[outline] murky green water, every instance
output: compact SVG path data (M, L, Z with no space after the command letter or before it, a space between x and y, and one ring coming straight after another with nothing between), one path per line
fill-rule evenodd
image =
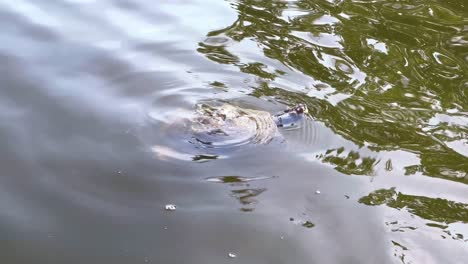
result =
M0 37L0 146L2 150L0 186L0 260L5 263L412 263L465 263L468 255L468 4L463 0L393 0L223 1L64 0L58 1L0 1L0 21L4 32ZM228 106L245 119L233 123L232 134L203 134L210 121L197 115L197 105ZM306 104L310 111L299 129L273 129L269 116L298 103ZM176 211L164 211L166 204L176 204ZM193 116L207 123L197 127Z

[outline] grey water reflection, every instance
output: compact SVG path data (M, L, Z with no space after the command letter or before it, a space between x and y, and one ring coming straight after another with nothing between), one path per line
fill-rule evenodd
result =
M249 177L235 176L219 176L217 177L210 177L206 179L206 181L216 183L221 183L228 184L231 188L231 196L235 198L240 202L242 206L240 210L244 212L251 212L255 209L254 207L258 202L257 197L267 190L266 188L255 188L251 186L252 182L266 180L276 178L272 176Z

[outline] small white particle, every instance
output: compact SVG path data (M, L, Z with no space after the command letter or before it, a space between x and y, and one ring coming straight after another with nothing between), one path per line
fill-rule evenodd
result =
M176 205L171 204L167 204L166 206L165 204L165 210L170 211L175 211L176 209Z
M430 8L428 10L430 15L433 16L434 14L433 10Z
M237 255L231 252L227 254L229 255L228 256L231 258L236 258L237 256Z
M320 190L316 190L315 192L316 194L320 194L321 193Z

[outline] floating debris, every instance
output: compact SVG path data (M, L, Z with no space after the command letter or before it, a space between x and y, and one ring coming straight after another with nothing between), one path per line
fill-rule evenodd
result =
M211 160L215 160L223 157L221 157L217 155L209 155L206 154L202 155L197 155L193 157L192 156L192 161L197 162L203 163L204 162Z
M252 177L232 176L220 176L216 177L211 177L204 179L209 182L220 183L239 183L255 181L264 180L278 177L276 176L266 176Z
M176 205L172 204L169 204L165 205L165 210L170 211L175 211L176 209Z
M304 221L306 222L303 222L302 226L307 228L311 228L315 226L315 224L313 224L313 223L309 221Z
M231 253L228 253L229 258L235 258L238 256L234 253L230 252Z
M320 190L316 190L315 193L317 194L321 194Z
M350 199L350 196L348 195L344 195L346 199Z

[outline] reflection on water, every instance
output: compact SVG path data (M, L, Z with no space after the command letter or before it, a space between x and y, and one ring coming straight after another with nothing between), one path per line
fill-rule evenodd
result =
M231 190L231 196L239 200L243 207L240 208L241 211L246 212L252 212L255 208L252 206L259 202L256 198L261 194L267 190L266 188L250 188L250 182L265 180L275 178L272 176L247 177L237 176L219 176L215 177L210 177L205 180L209 182L229 184L231 187L236 188Z
M246 182L264 180L274 178L274 176L266 176L252 177L232 176L220 176L216 177L210 177L205 180L209 182L225 183L229 184L238 183L242 183Z
M325 163L329 163L335 166L335 169L345 174L352 175L362 175L375 176L374 167L378 162L375 158L365 157L361 158L359 153L354 151L344 152L345 149L342 147L337 149L330 149L326 151L324 155L320 155L319 158ZM391 165L387 165L387 169L388 167Z
M243 207L239 210L246 212L250 212L254 210L254 208L250 207L258 202L258 200L254 199L259 196L261 194L267 190L264 188L247 188L243 189L236 189L231 191L231 196L239 200Z
M394 187L390 189L385 189L377 190L367 196L361 198L358 202L368 205L380 205L384 204L392 208L399 209L399 210L404 209L413 214L425 219L448 224L456 222L468 223L468 204L459 203L439 198L432 198L421 196L406 195L396 191Z
M416 234L417 237L428 235L434 239L441 238L444 240L450 238L456 242L468 242L465 238L468 234L466 227L460 226L460 223L468 223L468 204L461 203L440 198L433 198L422 196L410 195L397 192L394 187L389 189L379 189L359 199L359 203L371 206L385 205L391 208L410 213L410 218L402 215L395 217L391 217L399 220L392 220L385 223L394 234L393 239L400 241L405 241L405 244L392 240L391 241L394 246L394 254L404 263L412 263L422 258L417 253L413 253L417 247L411 239ZM424 221L420 221L413 216L417 216Z
M430 1L411 1L404 3L393 1L380 1L369 3L362 1L302 1L292 2L243 0L235 3L238 14L237 20L225 28L209 32L208 38L231 38L230 45L207 47L202 43L198 51L219 63L234 65L244 72L257 76L262 82L250 93L255 96L268 96L294 103L305 102L315 111L312 117L323 121L337 133L356 143L377 151L403 149L420 155L420 164L413 164L425 175L464 182L468 180L468 158L465 151L468 147L467 126L467 61L468 55L461 32L466 32L466 21L463 9L453 8L458 4ZM295 79L297 71L306 74ZM250 62L253 57L261 60L257 62ZM441 120L440 115L447 117L446 121ZM269 58L282 63L276 64ZM408 174L415 170L409 169Z

